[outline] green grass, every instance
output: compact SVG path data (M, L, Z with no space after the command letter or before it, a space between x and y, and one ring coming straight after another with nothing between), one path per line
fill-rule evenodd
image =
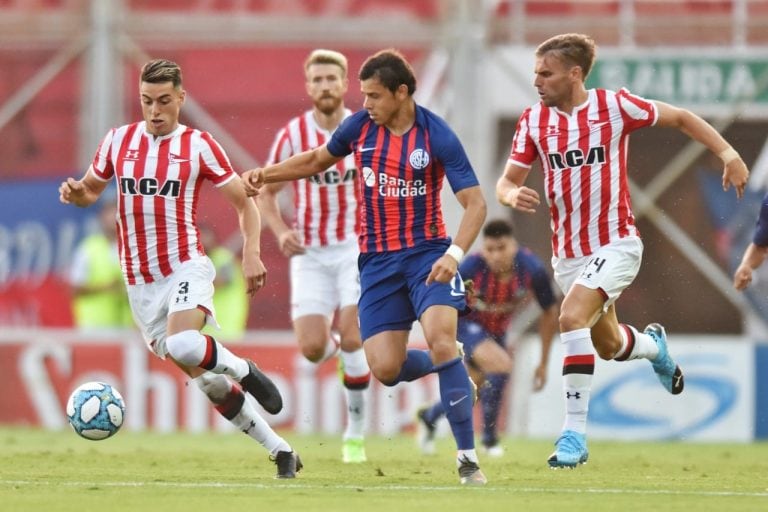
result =
M575 470L549 470L544 462L551 450L551 441L507 440L504 459L481 458L481 466L491 482L483 488L459 487L450 440L439 440L437 456L421 456L408 436L367 439L368 464L345 465L340 462L340 440L335 437L284 435L301 455L306 467L295 481L274 480L275 468L262 448L241 434L162 434L122 432L112 439L98 442L83 441L70 431L51 432L32 429L0 428L0 511L56 511L163 512L226 511L269 512L348 511L353 512L512 511L600 511L768 511L768 444L714 444L590 442L590 463Z

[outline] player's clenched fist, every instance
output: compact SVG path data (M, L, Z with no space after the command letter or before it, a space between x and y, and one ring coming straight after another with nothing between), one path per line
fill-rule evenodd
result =
M262 168L257 168L243 172L241 177L245 188L246 194L249 196L257 196L261 187L264 185L264 172Z

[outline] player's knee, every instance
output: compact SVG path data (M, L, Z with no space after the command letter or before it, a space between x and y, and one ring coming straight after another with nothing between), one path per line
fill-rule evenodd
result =
M166 340L166 347L169 354L173 359L185 365L191 366L195 366L200 363L200 344L205 343L205 339L198 331L192 330L186 330L169 336Z
M323 346L315 344L301 344L301 350L303 357L304 357L311 362L316 363L320 362L324 355L325 351Z
M397 378L400 374L400 370L397 368L388 367L383 365L378 365L374 364L370 366L371 374L384 385L390 387L396 385L401 381Z
M586 321L581 316L576 314L570 309L563 308L560 312L559 319L560 332L568 332L584 328L589 327Z
M216 404L222 403L227 397L232 387L230 381L223 374L214 374L210 372L207 372L194 379L199 388L210 400L212 402Z

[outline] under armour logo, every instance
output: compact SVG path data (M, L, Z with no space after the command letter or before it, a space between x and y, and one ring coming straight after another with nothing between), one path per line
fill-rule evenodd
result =
M551 125L546 127L546 136L551 136L556 135L559 133L559 129L557 126Z
M252 420L251 420L249 425L246 428L242 429L242 431L243 433L248 434L250 430L252 430L256 425L254 421Z
M138 160L140 155L139 151L137 150L127 150L124 155L124 159L127 160Z
M178 296L175 301L177 304L183 302L183 303L187 303L188 301L188 296L184 295L185 296Z
M573 392L575 393L566 392L566 398L570 399L571 398L580 399L581 397L581 396L580 392Z

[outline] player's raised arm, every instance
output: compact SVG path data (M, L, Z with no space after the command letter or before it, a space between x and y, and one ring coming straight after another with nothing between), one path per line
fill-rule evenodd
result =
M86 207L96 202L106 187L108 182L97 179L93 173L92 167L90 167L84 176L79 180L69 177L66 181L62 182L59 188L59 198L62 203L67 204L73 204L79 207Z
M724 167L722 185L726 192L732 185L736 190L737 197L742 198L749 174L748 168L736 150L709 124L699 116L687 110L673 106L663 102L655 101L658 112L658 119L656 125L676 128L693 139L703 144L723 161Z
M501 204L526 213L534 213L536 208L540 203L539 195L537 191L523 185L529 173L530 168L523 167L509 161L506 166L504 172L497 182L496 187L496 195L497 199Z
M262 168L258 168L246 171L242 175L243 181L247 195L252 196L258 195L261 187L265 184L296 180L308 177L323 171L343 158L332 155L327 149L326 144L317 148L297 154L281 162Z

